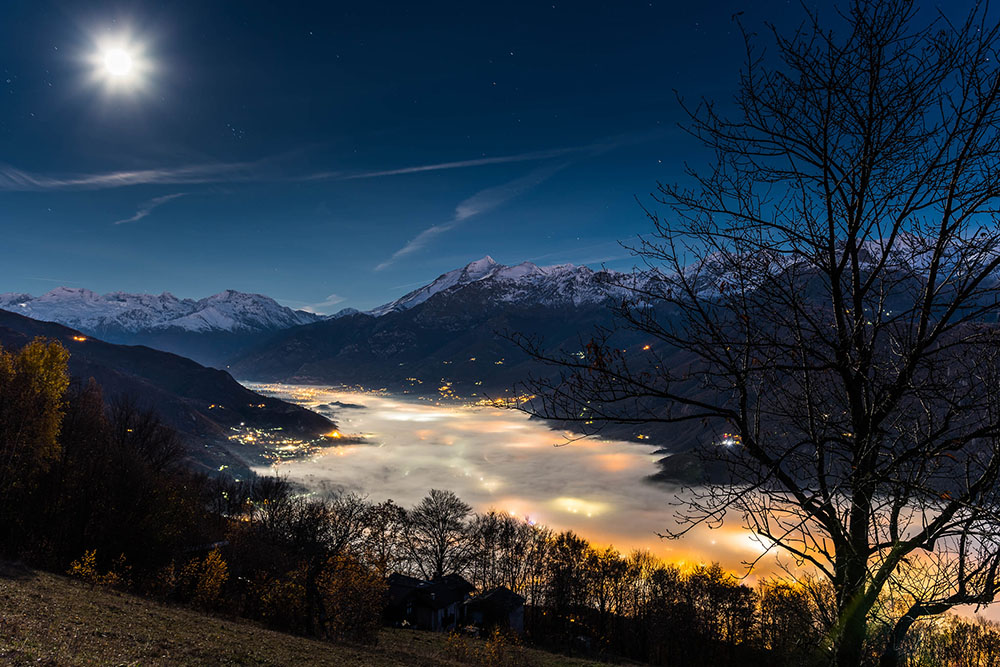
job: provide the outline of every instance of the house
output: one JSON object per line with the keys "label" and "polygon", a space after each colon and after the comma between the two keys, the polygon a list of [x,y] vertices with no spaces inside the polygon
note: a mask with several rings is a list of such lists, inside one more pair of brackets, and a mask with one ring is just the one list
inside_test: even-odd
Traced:
{"label": "house", "polygon": [[520,634],[524,629],[524,610],[525,598],[502,586],[467,600],[464,604],[465,608],[465,622],[487,630],[498,628],[504,630],[510,630]]}
{"label": "house", "polygon": [[424,630],[441,631],[454,629],[464,622],[464,603],[475,589],[468,581],[456,574],[448,575],[431,581],[427,581],[395,573],[388,578],[386,621],[394,625],[408,625]]}

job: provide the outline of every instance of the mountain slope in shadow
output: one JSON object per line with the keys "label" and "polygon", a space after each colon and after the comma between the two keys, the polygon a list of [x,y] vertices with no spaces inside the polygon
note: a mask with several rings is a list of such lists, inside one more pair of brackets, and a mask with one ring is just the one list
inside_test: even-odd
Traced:
{"label": "mountain slope in shadow", "polygon": [[280,428],[298,438],[312,438],[335,428],[335,424],[321,415],[275,398],[265,397],[242,386],[225,371],[205,367],[187,358],[141,346],[130,346],[108,343],[55,323],[42,322],[0,309],[0,344],[6,349],[17,349],[39,336],[60,342],[70,351],[69,368],[72,377],[81,381],[93,378],[99,383],[108,399],[125,396],[135,399],[140,406],[156,409],[164,421],[178,431],[187,443],[194,459],[208,465],[204,453],[199,451],[227,438],[235,427],[245,426],[263,429]]}

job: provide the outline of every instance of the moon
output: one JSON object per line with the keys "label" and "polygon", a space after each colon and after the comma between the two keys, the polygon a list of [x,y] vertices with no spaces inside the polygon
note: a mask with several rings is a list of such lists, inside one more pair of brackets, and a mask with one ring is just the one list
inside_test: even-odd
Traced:
{"label": "moon", "polygon": [[128,33],[115,35],[107,35],[94,39],[93,49],[87,57],[91,68],[90,81],[103,89],[107,95],[131,97],[147,91],[151,83],[149,79],[154,70],[143,41]]}
{"label": "moon", "polygon": [[130,76],[133,70],[133,58],[125,49],[119,48],[108,48],[102,55],[102,60],[105,71],[109,76],[118,78]]}

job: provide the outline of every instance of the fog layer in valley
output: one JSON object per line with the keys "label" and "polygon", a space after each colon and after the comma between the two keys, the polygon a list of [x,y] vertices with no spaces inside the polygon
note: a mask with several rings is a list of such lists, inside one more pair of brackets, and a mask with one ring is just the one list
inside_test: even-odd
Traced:
{"label": "fog layer in valley", "polygon": [[331,486],[357,492],[377,501],[389,498],[404,506],[412,506],[432,488],[451,489],[478,511],[494,509],[527,518],[557,530],[571,529],[596,543],[614,545],[623,552],[644,547],[671,561],[686,564],[717,561],[733,571],[742,571],[742,563],[759,555],[762,547],[744,530],[732,522],[717,530],[700,529],[676,542],[656,536],[671,524],[677,489],[645,481],[655,471],[656,446],[590,439],[568,441],[567,435],[517,412],[486,407],[472,407],[375,394],[335,391],[309,386],[249,383],[250,388],[304,405],[336,419],[343,434],[363,434],[365,443],[330,447],[313,457],[282,462],[273,467],[255,469],[259,474],[277,473],[318,492]]}

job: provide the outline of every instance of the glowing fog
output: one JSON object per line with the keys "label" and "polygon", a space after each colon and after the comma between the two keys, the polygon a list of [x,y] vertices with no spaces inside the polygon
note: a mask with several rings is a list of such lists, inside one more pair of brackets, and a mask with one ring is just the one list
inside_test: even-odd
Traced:
{"label": "glowing fog", "polygon": [[[581,440],[567,442],[566,435],[520,413],[488,407],[471,407],[376,394],[327,390],[311,386],[248,383],[251,389],[295,402],[334,418],[343,434],[363,434],[365,443],[330,447],[312,457],[286,461],[256,470],[262,474],[275,472],[317,491],[331,486],[358,492],[376,501],[389,498],[406,507],[414,504],[432,488],[451,489],[478,511],[494,509],[527,518],[557,530],[570,529],[598,544],[612,544],[624,552],[643,547],[670,561],[685,564],[715,561],[736,572],[742,563],[759,555],[762,547],[734,522],[718,530],[701,529],[678,541],[661,539],[656,535],[670,525],[677,489],[644,480],[655,471],[656,446],[616,441]],[[361,407],[339,407],[337,402]]]}

